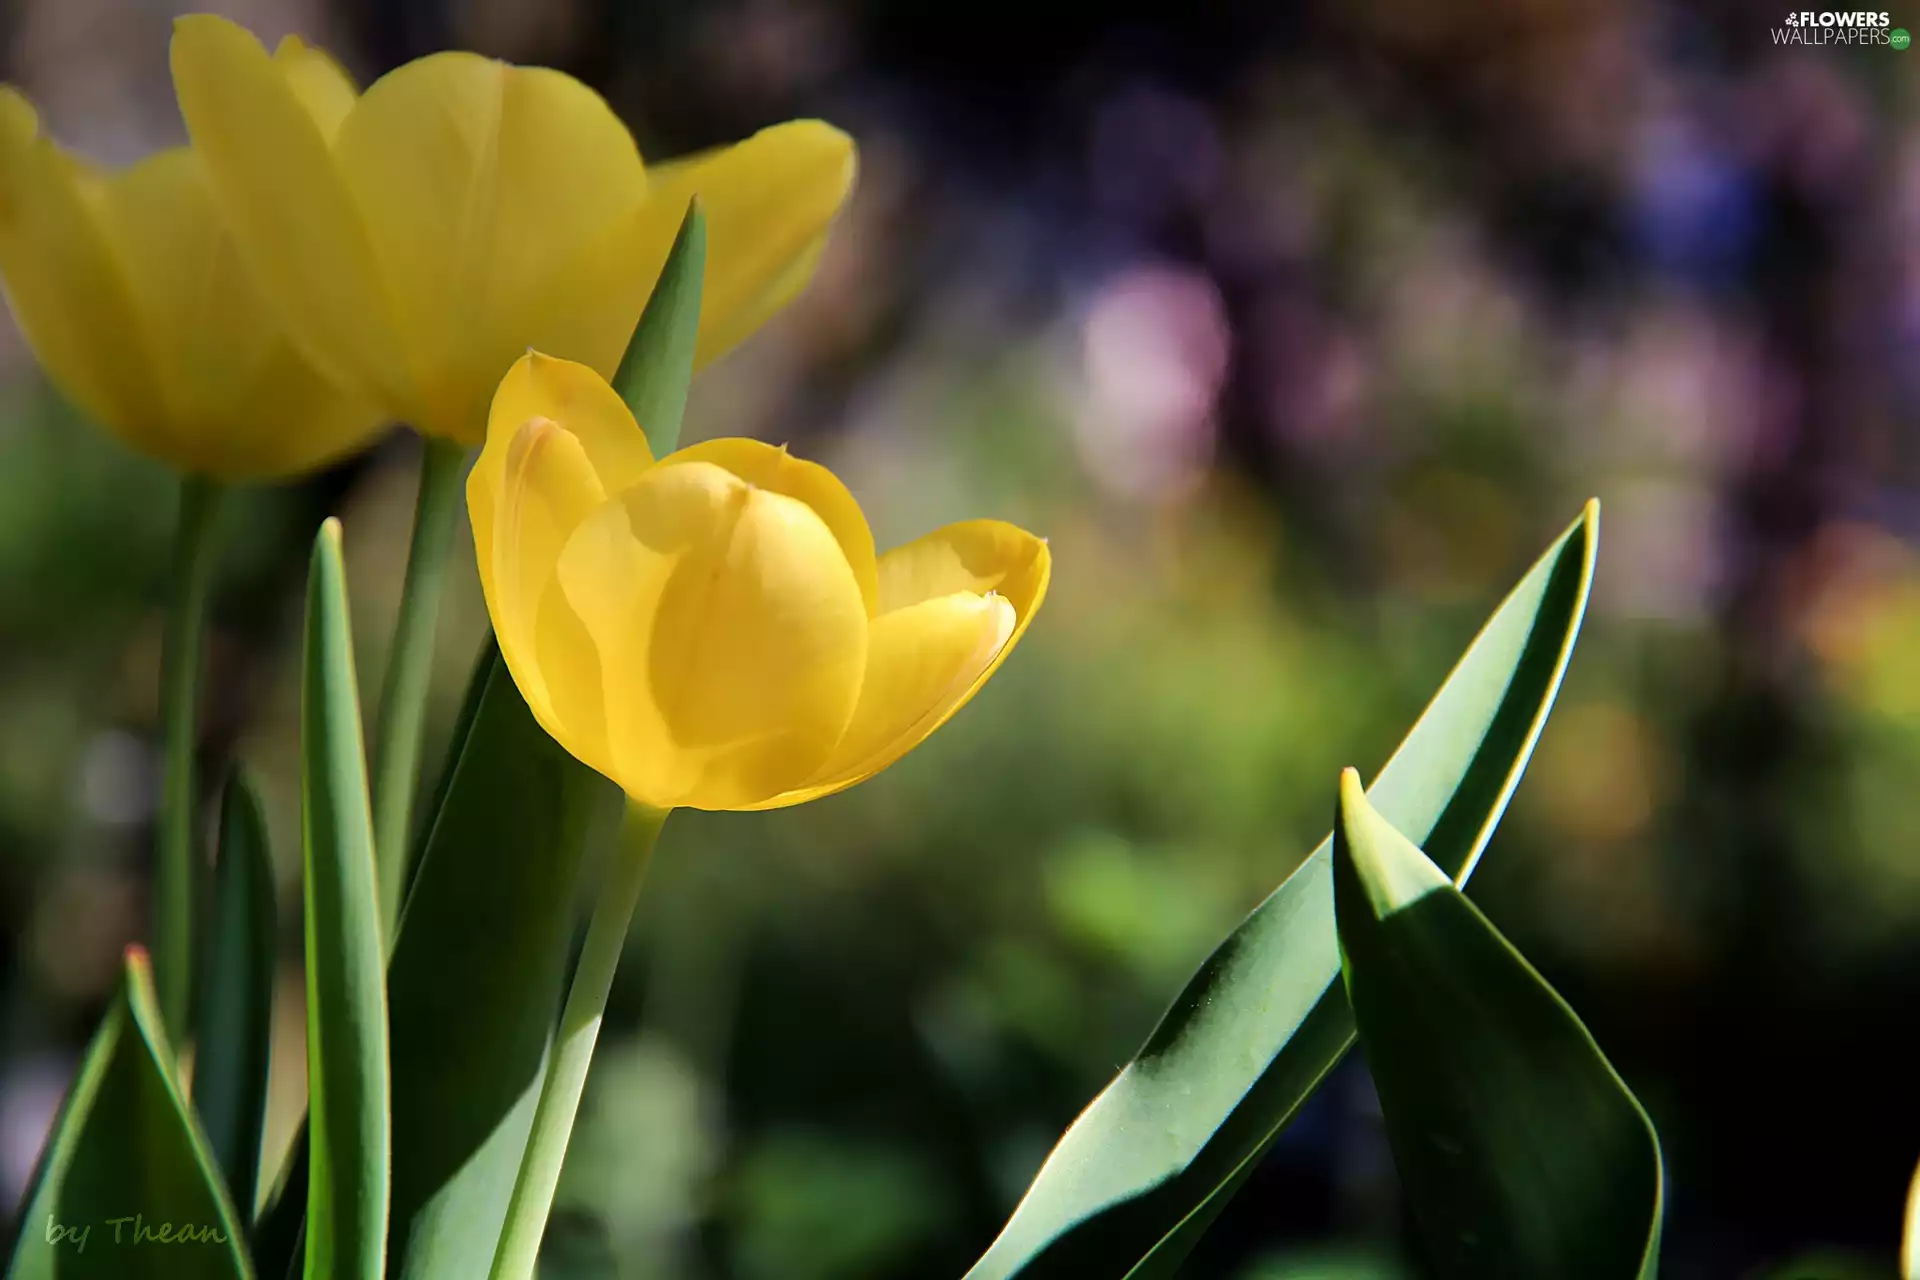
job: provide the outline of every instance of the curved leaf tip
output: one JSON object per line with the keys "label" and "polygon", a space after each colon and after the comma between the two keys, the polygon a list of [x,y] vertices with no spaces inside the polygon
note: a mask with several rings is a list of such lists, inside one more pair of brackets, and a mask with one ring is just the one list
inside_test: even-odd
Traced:
{"label": "curved leaf tip", "polygon": [[1662,1170],[1657,1136],[1646,1114],[1573,1010],[1420,850],[1396,830],[1343,777],[1334,849],[1335,904],[1347,990],[1403,1186],[1440,1280],[1527,1280],[1538,1275],[1577,1280],[1643,1280],[1654,1272],[1662,1217]]}
{"label": "curved leaf tip", "polygon": [[[163,1030],[148,949],[135,944],[124,949],[121,981],[64,1100],[18,1219],[38,1229],[20,1231],[6,1273],[10,1280],[77,1280],[108,1275],[115,1280],[256,1280],[241,1240],[243,1219],[234,1206],[174,1073],[176,1060]],[[122,1226],[139,1220],[163,1230],[189,1225],[193,1250],[118,1248]]]}
{"label": "curved leaf tip", "polygon": [[1380,814],[1368,801],[1357,770],[1348,766],[1340,776],[1334,831],[1334,843],[1336,899],[1347,869],[1366,897],[1376,918],[1383,918],[1412,905],[1436,890],[1452,887],[1452,881]]}
{"label": "curved leaf tip", "polygon": [[[1143,1050],[1065,1132],[1000,1234],[968,1274],[968,1280],[1076,1280],[1098,1274],[1157,1280],[1169,1278],[1278,1134],[1351,1045],[1354,1024],[1343,987],[1341,945],[1335,931],[1332,839],[1324,842],[1214,951],[1169,1008]],[[1599,504],[1590,500],[1495,609],[1366,793],[1366,802],[1458,883],[1465,883],[1516,787],[1565,675],[1585,613],[1596,562]]]}

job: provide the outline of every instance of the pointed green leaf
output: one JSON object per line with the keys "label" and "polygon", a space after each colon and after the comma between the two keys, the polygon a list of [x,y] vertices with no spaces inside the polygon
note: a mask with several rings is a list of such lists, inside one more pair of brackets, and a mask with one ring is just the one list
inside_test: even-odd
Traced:
{"label": "pointed green leaf", "polygon": [[240,1219],[221,1182],[214,1157],[171,1073],[175,1058],[162,1029],[147,958],[138,948],[128,950],[123,983],[81,1063],[25,1202],[20,1237],[7,1273],[10,1280],[246,1280],[254,1277],[241,1244]]}
{"label": "pointed green leaf", "polygon": [[277,968],[276,909],[272,868],[264,820],[255,791],[243,772],[234,774],[226,787],[221,816],[213,914],[202,974],[193,1086],[194,1104],[236,1204],[247,1214],[255,1204],[267,1095],[273,995]]}
{"label": "pointed green leaf", "polygon": [[[473,680],[409,890],[390,977],[397,1151],[393,1191],[394,1253],[406,1275],[456,1273],[473,1257],[488,1265],[531,1117],[539,1068],[558,1008],[560,973],[571,937],[571,910],[586,817],[605,788],[540,730],[490,649]],[[693,200],[613,381],[660,457],[676,448],[694,362],[706,253],[706,220]],[[448,974],[491,975],[504,993],[478,1020],[444,999]],[[264,1259],[291,1249],[300,1225],[297,1202],[271,1203],[254,1237]],[[417,904],[425,864],[436,845],[443,849],[433,889]],[[296,1191],[305,1175],[299,1143],[285,1184]],[[481,968],[454,966],[452,955],[471,955]],[[468,918],[490,922],[463,934]],[[461,1086],[445,1089],[451,1066]]]}
{"label": "pointed green leaf", "polygon": [[[1353,1017],[1340,988],[1329,837],[1207,958],[1138,1055],[1064,1134],[998,1238],[967,1278],[1170,1277],[1273,1139],[1353,1042]],[[1533,567],[1486,624],[1374,783],[1373,801],[1399,828],[1418,835],[1436,862],[1464,883],[1518,782],[1564,674],[1588,599],[1598,534],[1598,503],[1593,503]]]}
{"label": "pointed green leaf", "polygon": [[[559,748],[538,726],[489,640],[469,685],[414,873],[389,974],[395,1145],[390,1251],[395,1274],[414,1277],[485,1273],[492,1259],[538,1096],[546,1049],[558,1012],[573,934],[575,897],[587,825],[596,805],[612,797],[610,786]],[[305,1128],[290,1153],[281,1193],[256,1226],[253,1246],[263,1274],[281,1274],[300,1243],[307,1169]],[[485,1003],[471,1004],[446,997],[455,982],[491,993]]]}
{"label": "pointed green leaf", "polygon": [[1336,913],[1349,997],[1408,1201],[1439,1280],[1649,1280],[1656,1275],[1663,1179],[1658,1143],[1651,1122],[1573,1011],[1434,863],[1372,808],[1351,768],[1341,778],[1334,851]]}
{"label": "pointed green leaf", "polygon": [[[285,1274],[301,1243],[301,1229],[304,1221],[308,1157],[307,1129],[302,1122],[250,1238],[252,1252],[262,1273]],[[492,650],[489,646],[468,686],[450,736],[447,760],[425,812],[430,818],[442,812],[463,746],[469,739],[491,668]],[[420,867],[423,848],[433,826],[430,820],[409,860],[406,893],[410,895]],[[399,1226],[390,1226],[390,1236],[399,1234]],[[394,1214],[395,1223],[404,1220],[404,1214]]]}
{"label": "pointed green leaf", "polygon": [[655,457],[663,457],[677,448],[694,362],[701,307],[706,254],[706,225],[698,197],[692,200],[612,383],[644,430]]}
{"label": "pointed green leaf", "polygon": [[392,1255],[395,1275],[424,1279],[488,1274],[521,1160],[564,987],[586,831],[596,806],[612,797],[610,785],[566,753],[538,726],[491,642],[474,675],[477,692],[467,732],[450,753],[451,771],[405,909],[389,977],[392,1016],[395,1146]]}
{"label": "pointed green leaf", "polygon": [[307,1280],[379,1280],[383,1272],[388,1217],[389,1093],[385,969],[370,806],[338,522],[329,518],[316,540],[309,579],[302,699],[302,822],[310,1141],[305,1258]]}

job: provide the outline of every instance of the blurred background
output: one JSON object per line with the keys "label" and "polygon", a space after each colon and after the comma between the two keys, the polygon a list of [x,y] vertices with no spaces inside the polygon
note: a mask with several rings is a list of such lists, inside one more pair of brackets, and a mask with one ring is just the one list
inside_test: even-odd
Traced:
{"label": "blurred background", "polygon": [[[1660,1127],[1669,1170],[1668,1277],[1889,1275],[1920,1137],[1920,237],[1920,50],[1783,47],[1783,6],[1565,0],[901,4],[872,0],[252,0],[217,6],[265,37],[314,36],[365,80],[444,46],[564,67],[602,90],[655,158],[722,142],[792,115],[826,116],[860,140],[862,181],[814,287],[790,313],[695,384],[688,435],[755,434],[839,469],[889,546],[946,519],[993,514],[1051,537],[1055,593],[1022,649],[969,709],[895,770],[840,797],[778,814],[676,817],[628,952],[562,1193],[566,1248],[615,1251],[624,1277],[666,1280],[951,1280],[986,1246],[1058,1133],[1140,1043],[1194,965],[1325,833],[1340,765],[1376,768],[1501,595],[1592,494],[1605,508],[1597,596],[1565,692],[1472,894],[1582,1013]],[[0,344],[0,1206],[14,1206],[69,1074],[144,917],[157,762],[154,697],[175,488],[82,420],[48,387],[8,322]],[[245,759],[269,793],[290,940],[296,939],[296,617],[308,539],[323,514],[344,516],[366,688],[377,689],[402,567],[419,448],[399,434],[367,457],[229,510],[203,726],[207,781]],[[1237,1280],[1417,1276],[1393,1170],[1363,1063],[1352,1057],[1285,1134],[1186,1272]],[[4,0],[0,72],[36,100],[55,137],[117,164],[182,137],[167,77],[170,0]],[[442,617],[435,757],[486,627],[471,559],[463,556]],[[284,1143],[302,1102],[297,944],[288,948],[274,1143]]]}

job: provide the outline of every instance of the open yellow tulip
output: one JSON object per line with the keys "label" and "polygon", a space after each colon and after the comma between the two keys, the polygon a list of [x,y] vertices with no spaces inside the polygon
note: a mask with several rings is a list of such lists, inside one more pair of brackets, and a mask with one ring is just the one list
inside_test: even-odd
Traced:
{"label": "open yellow tulip", "polygon": [[895,762],[965,704],[1016,643],[1044,598],[1051,564],[1045,542],[1011,525],[983,519],[948,526],[876,559],[871,532],[856,501],[829,470],[757,441],[718,438],[655,460],[628,408],[596,372],[579,364],[529,353],[511,368],[493,400],[485,448],[468,481],[468,501],[486,598],[504,660],[541,725],[570,752],[652,808],[763,809],[799,803],[851,786]]}
{"label": "open yellow tulip", "polygon": [[84,411],[132,447],[184,471],[230,481],[281,477],[306,470],[359,447],[382,423],[374,407],[340,392],[300,355],[249,274],[208,187],[200,156],[185,148],[169,148],[117,173],[104,173],[43,137],[35,109],[16,90],[0,87],[0,265],[13,311],[30,345],[54,381]]}
{"label": "open yellow tulip", "polygon": [[613,374],[693,195],[701,196],[710,235],[698,356],[704,362],[730,348],[799,291],[810,276],[829,224],[850,190],[855,166],[851,139],[822,122],[790,121],[734,146],[647,169],[628,131],[597,93],[558,71],[513,66],[467,53],[438,53],[404,65],[357,95],[319,56],[294,42],[270,56],[250,33],[220,18],[198,14],[177,21],[171,60],[181,109],[247,257],[313,360],[397,417],[431,434],[474,445],[484,437],[488,402],[509,364],[530,347],[553,352]]}

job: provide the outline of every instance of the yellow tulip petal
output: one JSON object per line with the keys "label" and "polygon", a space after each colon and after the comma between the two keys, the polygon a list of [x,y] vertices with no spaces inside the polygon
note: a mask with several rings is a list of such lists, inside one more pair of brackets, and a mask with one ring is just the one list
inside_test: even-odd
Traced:
{"label": "yellow tulip petal", "polygon": [[[204,325],[222,325],[217,258],[224,236],[193,154],[183,147],[153,155],[104,181],[98,210],[103,230],[116,249],[144,332],[148,333],[161,395],[148,411],[166,423],[206,420],[216,410],[226,379],[220,365],[222,342],[199,340]],[[257,295],[245,300],[247,313],[234,328],[243,345],[231,354],[242,364],[253,365],[261,316]],[[187,443],[170,432],[169,446],[179,447]]]}
{"label": "yellow tulip petal", "polygon": [[1014,608],[1002,597],[961,592],[898,609],[874,620],[870,634],[868,666],[859,702],[845,735],[814,780],[759,807],[781,807],[817,798],[860,782],[887,767],[925,739],[963,704],[1010,641],[1017,623]]}
{"label": "yellow tulip petal", "polygon": [[129,289],[83,184],[80,167],[39,134],[37,115],[26,99],[10,88],[0,88],[0,267],[14,314],[31,347],[54,381],[87,414],[141,448],[148,448],[158,390]]}
{"label": "yellow tulip petal", "polygon": [[423,428],[474,443],[482,437],[489,397],[509,366],[530,346],[550,347],[536,329],[543,305],[594,306],[590,294],[621,291],[620,279],[573,281],[577,296],[555,296],[555,273],[578,252],[639,205],[645,189],[644,172],[629,132],[596,93],[570,77],[548,69],[520,68],[465,53],[441,53],[407,64],[371,85],[342,125],[334,149],[340,172],[351,189],[397,306],[423,388]]}
{"label": "yellow tulip petal", "polygon": [[336,135],[340,124],[355,103],[359,93],[352,79],[335,59],[323,50],[308,44],[295,34],[283,38],[273,54],[273,60],[285,76],[289,87],[313,119],[325,139],[330,143]]}
{"label": "yellow tulip petal", "polygon": [[516,426],[536,417],[552,418],[577,437],[603,488],[612,495],[632,485],[654,461],[646,436],[619,395],[588,366],[530,351],[514,363],[498,386],[490,412],[489,439],[497,430]]}
{"label": "yellow tulip petal", "polygon": [[696,362],[704,366],[743,340],[801,291],[811,278],[830,224],[852,189],[856,168],[854,145],[847,135],[825,123],[808,120],[775,125],[742,142],[647,168],[646,200],[610,236],[587,247],[567,269],[569,278],[589,279],[591,274],[627,282],[625,294],[600,296],[601,310],[554,317],[552,324],[577,346],[580,358],[610,374],[659,274],[693,195],[699,195],[707,222],[708,246]]}
{"label": "yellow tulip petal", "polygon": [[607,698],[612,775],[630,796],[659,807],[738,808],[760,803],[803,782],[826,760],[852,716],[866,663],[868,621],[857,583],[833,534],[806,503],[750,485],[717,465],[696,462],[652,468],[617,501],[602,506],[573,534],[559,560],[560,584],[597,645]]}
{"label": "yellow tulip petal", "polygon": [[567,254],[544,275],[542,292],[527,298],[517,318],[523,330],[522,344],[536,350],[561,353],[595,370],[602,378],[613,378],[662,267],[677,221],[668,232],[668,241],[656,244],[635,229],[643,224],[642,206],[638,201],[633,209],[597,234],[565,247]]}
{"label": "yellow tulip petal", "polygon": [[309,104],[315,99],[311,66],[299,74],[305,87],[297,91],[286,73],[248,31],[210,14],[178,18],[172,45],[173,77],[183,116],[241,252],[300,347],[334,379],[398,417],[414,420],[420,413],[405,347],[361,216],[335,166],[326,135]]}
{"label": "yellow tulip petal", "polygon": [[770,127],[733,146],[651,168],[647,203],[654,216],[669,222],[668,245],[691,196],[699,195],[707,219],[709,249],[697,360],[708,363],[739,343],[794,297],[810,279],[830,224],[852,190],[857,168],[854,144],[844,132],[818,120],[801,120]]}
{"label": "yellow tulip petal", "polygon": [[615,494],[630,486],[653,461],[645,436],[618,395],[591,368],[529,351],[513,364],[497,387],[489,414],[486,444],[470,475],[468,493],[477,546],[489,545],[479,534],[483,521],[491,528],[494,494],[501,485],[508,449],[522,427],[535,418],[552,419],[576,438],[605,493]]}
{"label": "yellow tulip petal", "polygon": [[[1003,521],[975,520],[947,526],[886,554],[879,562],[880,615],[874,620],[866,685],[847,737],[814,780],[755,807],[781,807],[824,796],[871,776],[926,738],[969,701],[1015,647],[1044,599],[1050,575],[1050,555],[1045,541]],[[981,601],[971,618],[963,604]]]}
{"label": "yellow tulip petal", "polygon": [[763,270],[756,285],[725,299],[711,314],[711,320],[703,320],[696,357],[698,368],[720,358],[749,338],[802,293],[812,281],[827,245],[827,233],[824,229],[797,252]]}
{"label": "yellow tulip petal", "polygon": [[883,555],[879,563],[879,592],[882,615],[955,592],[994,593],[1005,599],[1016,615],[1015,627],[1003,646],[948,713],[964,704],[1014,649],[1044,601],[1052,567],[1047,542],[1009,523],[993,520],[974,520],[948,525]]}
{"label": "yellow tulip petal", "polygon": [[608,770],[604,705],[595,650],[583,626],[554,583],[559,557],[569,537],[606,498],[579,438],[548,419],[536,418],[524,424],[508,443],[497,496],[498,520],[474,521],[483,588],[503,657],[534,714],[549,733],[594,768]]}
{"label": "yellow tulip petal", "polygon": [[105,182],[99,208],[101,226],[116,249],[154,359],[160,395],[151,406],[156,452],[176,466],[232,480],[284,477],[313,467],[359,447],[381,424],[379,413],[338,393],[296,352],[246,269],[215,205],[198,156],[184,147],[156,153]]}
{"label": "yellow tulip petal", "polygon": [[886,553],[879,561],[880,609],[883,613],[958,591],[995,592],[1009,599],[1024,624],[1041,605],[1050,572],[1050,558],[1045,541],[1011,524],[995,520],[971,520],[946,526]]}
{"label": "yellow tulip petal", "polygon": [[699,443],[670,455],[663,463],[706,462],[718,465],[752,485],[793,498],[808,505],[832,531],[852,569],[870,616],[876,610],[878,598],[877,569],[872,531],[855,498],[833,472],[817,464],[791,456],[785,448],[746,438],[721,438]]}

